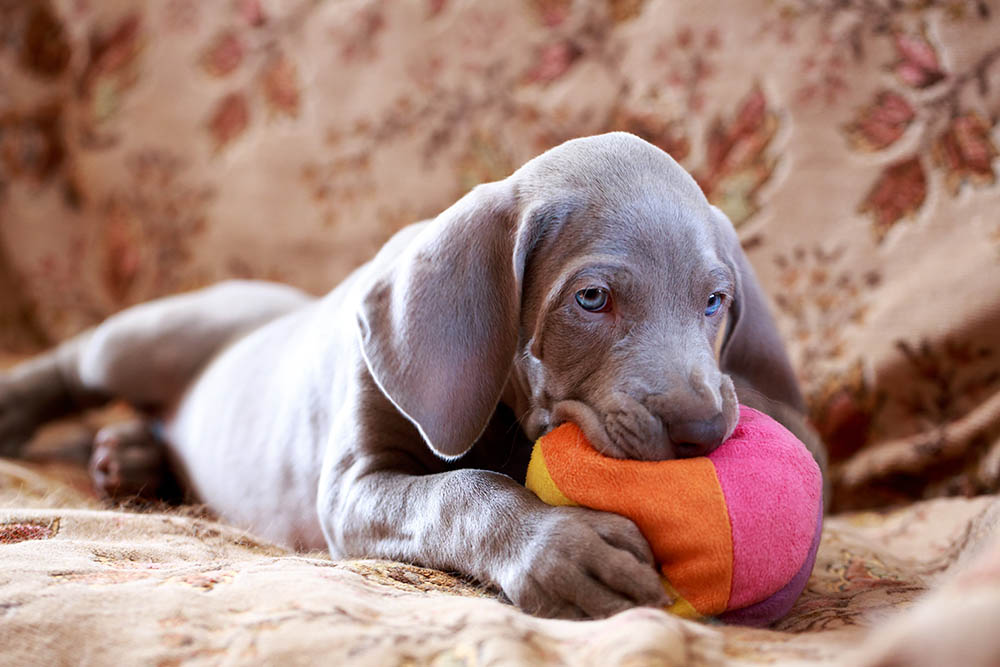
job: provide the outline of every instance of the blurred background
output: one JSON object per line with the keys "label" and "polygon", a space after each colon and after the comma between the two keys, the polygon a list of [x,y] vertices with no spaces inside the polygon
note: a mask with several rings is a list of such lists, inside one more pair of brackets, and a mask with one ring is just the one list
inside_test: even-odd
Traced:
{"label": "blurred background", "polygon": [[215,0],[0,0],[0,352],[11,358],[43,348],[131,304],[231,277],[273,279],[323,293],[374,252],[398,227],[440,212],[478,182],[502,178],[530,157],[566,139],[612,130],[632,131],[674,155],[731,218],[767,290],[809,401],[811,416],[832,451],[836,509],[892,505],[912,498],[994,492],[1000,485],[1000,189],[996,182],[1000,105],[1000,3],[981,0],[510,0]]}

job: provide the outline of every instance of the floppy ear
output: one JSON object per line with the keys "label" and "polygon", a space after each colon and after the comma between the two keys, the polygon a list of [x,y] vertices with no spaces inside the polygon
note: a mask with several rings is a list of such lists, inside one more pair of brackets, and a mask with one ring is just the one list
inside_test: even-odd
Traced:
{"label": "floppy ear", "polygon": [[741,247],[738,237],[730,221],[719,209],[712,207],[728,258],[736,276],[736,291],[720,355],[721,370],[742,380],[769,399],[781,402],[804,413],[805,405],[793,370],[765,297],[753,269]]}
{"label": "floppy ear", "polygon": [[363,299],[358,316],[362,349],[368,369],[385,395],[416,426],[429,446],[440,456],[453,459],[468,451],[484,430],[498,402],[509,375],[516,350],[525,256],[536,239],[530,213],[520,213],[510,179],[477,187],[426,226],[381,273]]}

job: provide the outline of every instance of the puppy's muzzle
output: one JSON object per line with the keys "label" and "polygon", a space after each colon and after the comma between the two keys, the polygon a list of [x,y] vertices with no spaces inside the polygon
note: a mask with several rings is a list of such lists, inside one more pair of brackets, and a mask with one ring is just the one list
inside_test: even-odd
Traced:
{"label": "puppy's muzzle", "polygon": [[643,453],[645,458],[688,458],[708,455],[716,449],[730,436],[738,418],[737,400],[731,378],[721,374],[707,374],[695,369],[688,377],[688,382],[678,382],[667,392],[647,395],[641,402],[642,406],[648,413],[653,426],[648,433],[650,444],[655,443],[656,453],[650,452],[649,446],[634,442],[630,443],[630,448]]}

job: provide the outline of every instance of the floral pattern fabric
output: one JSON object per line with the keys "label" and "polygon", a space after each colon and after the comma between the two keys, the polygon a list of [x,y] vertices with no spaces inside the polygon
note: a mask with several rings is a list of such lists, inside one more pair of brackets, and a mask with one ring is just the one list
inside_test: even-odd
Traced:
{"label": "floral pattern fabric", "polygon": [[[530,157],[568,138],[613,130],[631,131],[673,154],[732,220],[763,283],[807,397],[811,418],[830,449],[834,511],[892,508],[901,514],[853,514],[831,520],[810,590],[778,635],[693,626],[636,614],[665,645],[753,661],[753,651],[800,650],[795,659],[827,654],[813,643],[874,624],[936,582],[964,531],[1000,486],[1000,128],[1000,4],[992,0],[702,0],[694,4],[653,0],[411,0],[229,0],[207,3],[190,0],[0,0],[0,354],[24,354],[52,344],[131,304],[234,276],[281,280],[321,294],[372,254],[398,227],[440,212],[476,183],[504,177]],[[56,473],[50,469],[16,473],[0,496],[12,535],[38,535],[2,547],[49,559],[71,522],[57,508],[82,507],[80,484],[65,488],[44,515],[19,504]],[[519,629],[521,648],[555,660],[576,654],[564,647],[614,637],[615,618],[592,633],[532,619],[478,598]],[[894,531],[943,535],[894,553]],[[127,514],[106,514],[108,526],[150,521]],[[17,617],[12,602],[2,597],[0,624]],[[375,594],[360,615],[388,613]],[[834,610],[838,584],[853,592]],[[945,496],[974,498],[923,504],[914,501]]]}
{"label": "floral pattern fabric", "polygon": [[[862,512],[828,519],[810,585],[787,617],[766,630],[690,622],[654,609],[635,609],[602,621],[574,622],[534,618],[497,599],[496,594],[445,573],[387,561],[331,561],[324,553],[295,554],[198,515],[148,514],[93,509],[84,498],[74,503],[54,475],[44,490],[24,483],[36,473],[18,464],[0,467],[0,653],[4,664],[254,664],[542,664],[631,665],[872,664],[928,635],[921,605],[933,604],[934,635],[950,638],[951,659],[960,639],[990,656],[1000,654],[995,631],[962,636],[973,614],[994,621],[1000,606],[1000,542],[994,543],[1000,503],[991,497],[927,501],[890,513]],[[984,599],[987,606],[966,607],[969,594]],[[887,619],[895,621],[890,633],[880,632]],[[56,509],[48,497],[62,493]],[[933,595],[908,609],[932,588]],[[986,659],[961,664],[992,664]]]}

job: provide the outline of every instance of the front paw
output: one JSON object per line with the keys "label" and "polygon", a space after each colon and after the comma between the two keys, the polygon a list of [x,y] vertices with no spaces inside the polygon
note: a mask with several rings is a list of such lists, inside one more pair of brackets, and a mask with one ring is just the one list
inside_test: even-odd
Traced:
{"label": "front paw", "polygon": [[507,596],[524,611],[538,616],[562,618],[602,618],[636,606],[668,606],[671,602],[654,567],[649,545],[633,522],[617,515],[579,507],[552,507],[539,514],[517,560],[511,564],[500,583]]}

